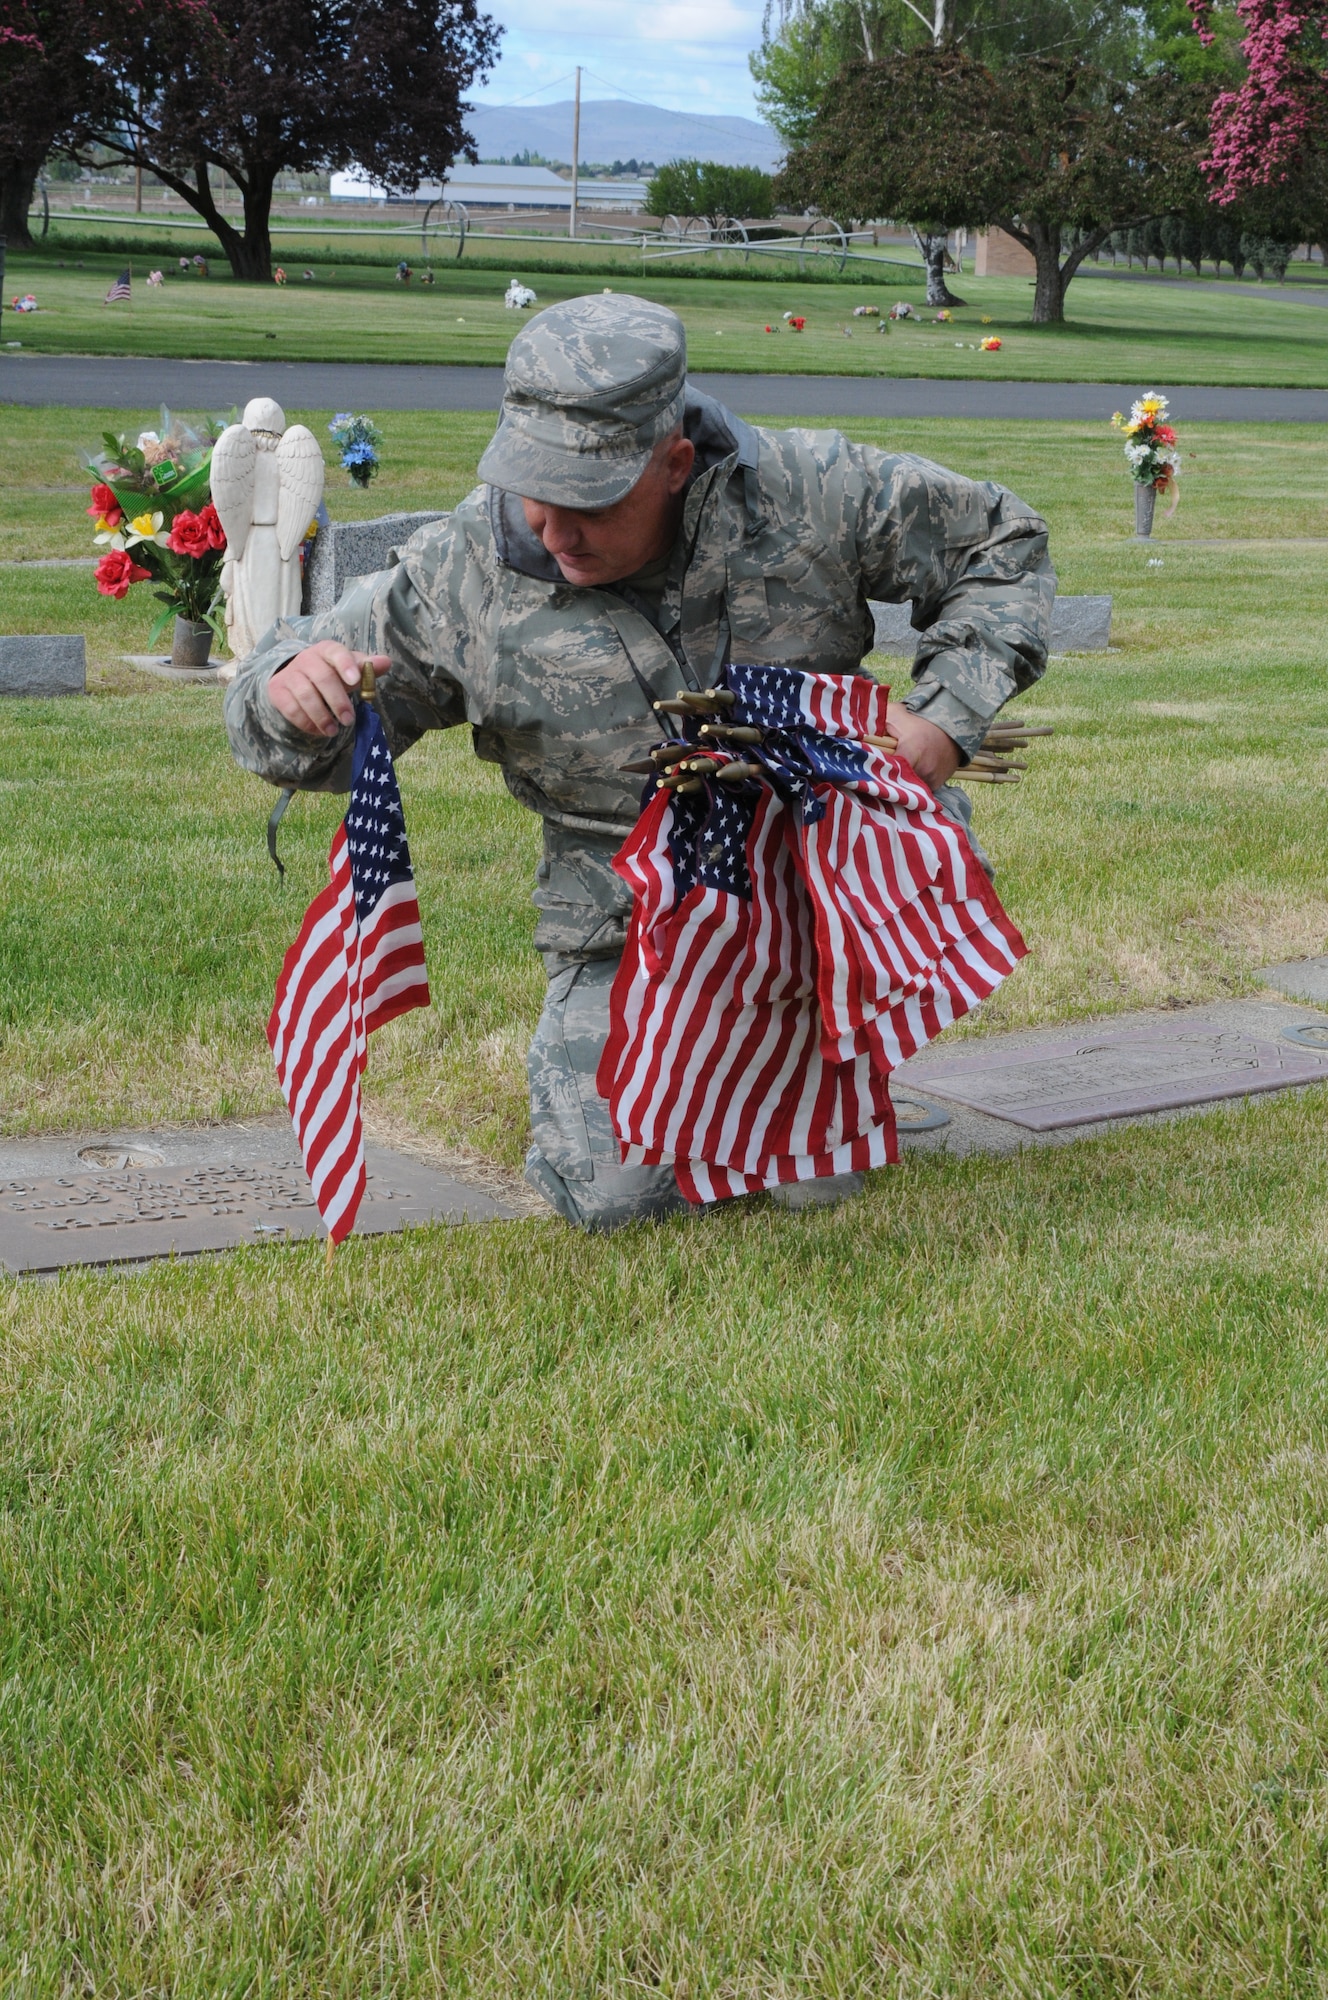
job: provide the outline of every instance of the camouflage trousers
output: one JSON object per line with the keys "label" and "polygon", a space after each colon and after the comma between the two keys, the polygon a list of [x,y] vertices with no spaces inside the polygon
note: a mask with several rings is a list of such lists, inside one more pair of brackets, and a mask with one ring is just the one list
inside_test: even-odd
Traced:
{"label": "camouflage trousers", "polygon": [[596,1089],[596,1071],[609,1029],[609,993],[618,968],[617,958],[572,963],[549,954],[545,960],[549,975],[548,993],[528,1056],[532,1139],[525,1166],[525,1180],[569,1223],[590,1230],[611,1230],[633,1220],[659,1218],[689,1210],[670,1167],[622,1167],[607,1105]]}

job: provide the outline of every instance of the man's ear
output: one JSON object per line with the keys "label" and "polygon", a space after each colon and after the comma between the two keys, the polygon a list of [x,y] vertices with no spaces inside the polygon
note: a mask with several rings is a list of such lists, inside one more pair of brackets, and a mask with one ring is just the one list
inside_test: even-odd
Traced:
{"label": "man's ear", "polygon": [[666,464],[670,492],[676,494],[682,489],[691,473],[696,454],[695,447],[692,441],[680,432],[670,442]]}

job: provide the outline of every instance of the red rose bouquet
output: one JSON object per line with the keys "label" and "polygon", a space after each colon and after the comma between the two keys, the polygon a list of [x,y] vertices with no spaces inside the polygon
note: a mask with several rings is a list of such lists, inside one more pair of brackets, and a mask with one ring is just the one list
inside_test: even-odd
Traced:
{"label": "red rose bouquet", "polygon": [[83,460],[95,477],[88,514],[95,522],[94,541],[106,549],[94,573],[97,591],[121,601],[135,583],[150,581],[157,586],[153,594],[164,607],[148,639],[151,647],[173,616],[211,626],[218,639],[224,638],[220,578],[226,538],[209,496],[211,448],[224,423],[209,421],[193,425],[162,408],[160,431],[142,431],[132,445],[126,436],[104,433],[104,451]]}

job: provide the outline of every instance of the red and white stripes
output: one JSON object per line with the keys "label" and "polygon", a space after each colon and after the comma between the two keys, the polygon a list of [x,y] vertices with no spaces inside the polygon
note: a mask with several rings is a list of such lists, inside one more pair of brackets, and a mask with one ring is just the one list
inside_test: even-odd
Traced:
{"label": "red and white stripes", "polygon": [[333,1242],[341,1242],[352,1228],[366,1182],[359,1084],[366,1064],[368,1034],[415,1006],[427,1005],[429,997],[417,900],[413,880],[395,882],[383,893],[360,929],[344,823],[335,834],[329,854],[330,881],[310,906],[284,962],[267,1031],[282,1091],[289,1109],[319,1212]]}
{"label": "red and white stripes", "polygon": [[[670,842],[676,808],[669,792],[657,791],[614,864],[634,892],[633,923],[611,997],[611,1028],[597,1075],[627,1164],[672,1164],[687,1199],[704,1202],[779,1184],[883,1164],[898,1157],[887,1081],[892,1070],[995,990],[1026,951],[962,833],[901,758],[867,746],[865,771],[857,782],[813,782],[819,818],[764,787],[745,846],[751,897],[700,884],[678,898]],[[826,736],[855,739],[884,732],[887,691],[860,677],[808,676],[801,708],[808,724]]]}

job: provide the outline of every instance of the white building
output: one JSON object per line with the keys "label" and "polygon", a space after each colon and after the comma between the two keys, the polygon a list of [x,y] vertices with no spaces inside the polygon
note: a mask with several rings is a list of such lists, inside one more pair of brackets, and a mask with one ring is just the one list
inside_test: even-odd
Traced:
{"label": "white building", "polygon": [[[514,212],[520,210],[571,211],[571,183],[544,166],[472,165],[461,161],[450,169],[443,183],[421,183],[411,197],[391,196],[358,168],[332,174],[330,189],[332,200],[380,201],[408,199],[418,203],[443,198],[461,203],[467,208],[499,208]],[[595,210],[610,208],[640,210],[644,205],[645,181],[582,179],[578,189],[578,209]]]}

